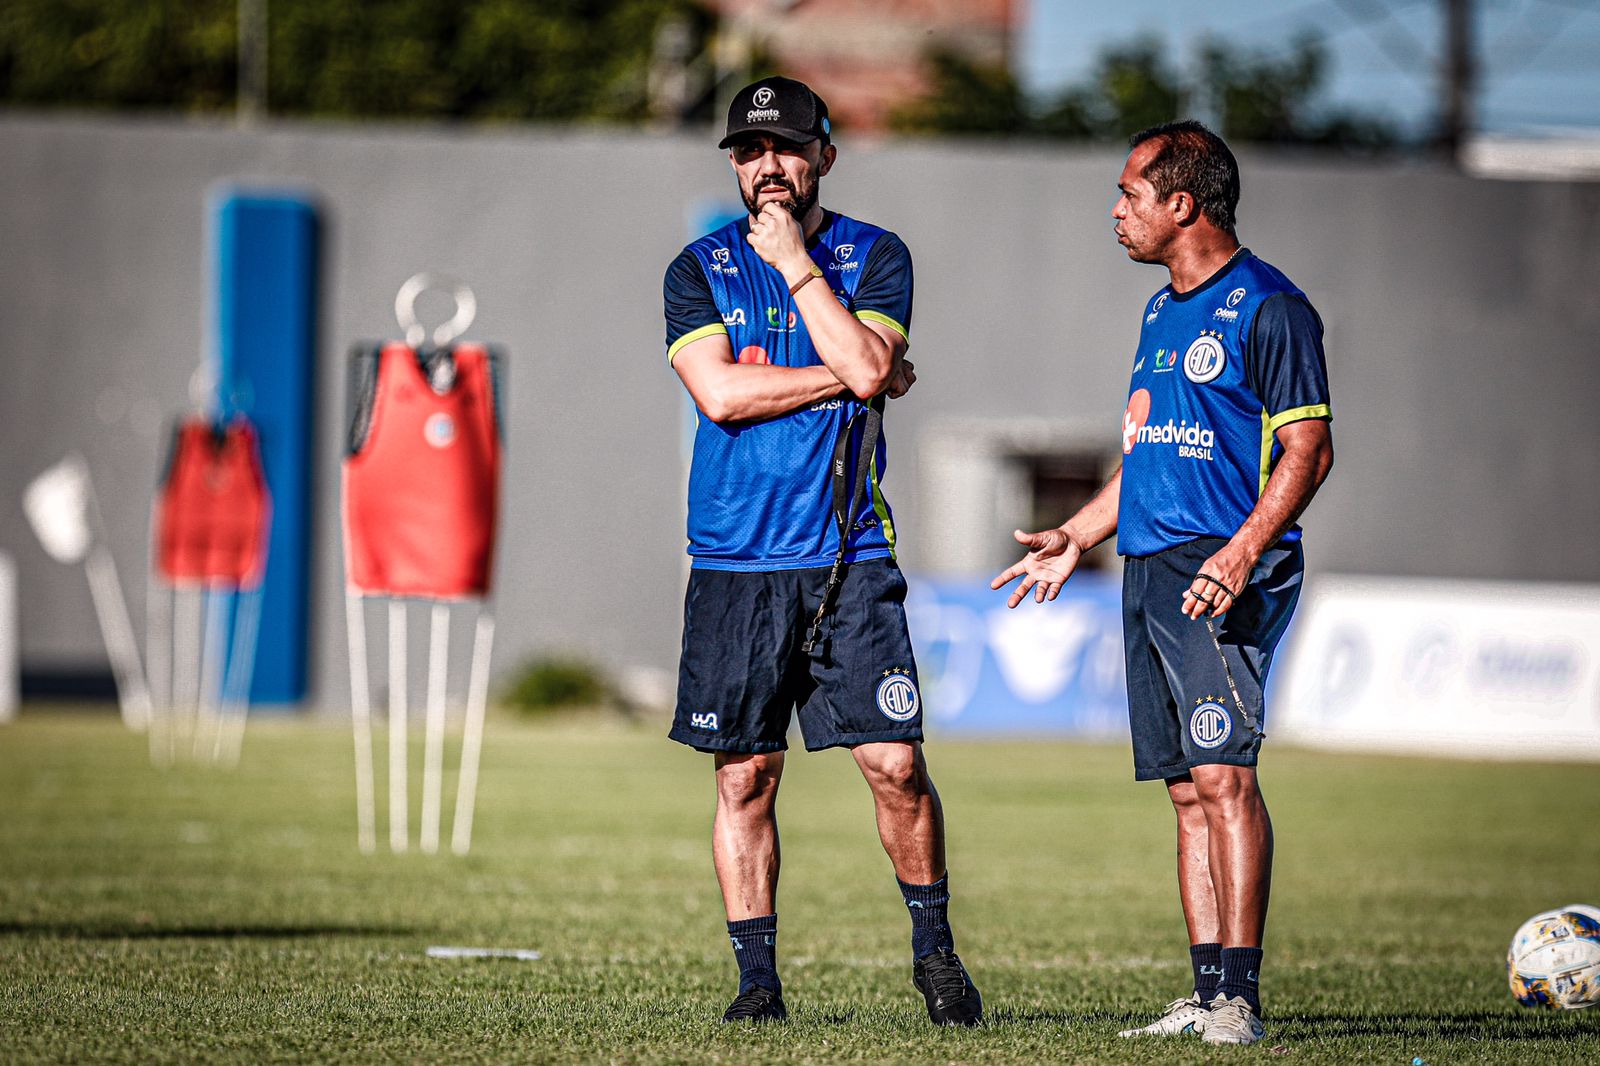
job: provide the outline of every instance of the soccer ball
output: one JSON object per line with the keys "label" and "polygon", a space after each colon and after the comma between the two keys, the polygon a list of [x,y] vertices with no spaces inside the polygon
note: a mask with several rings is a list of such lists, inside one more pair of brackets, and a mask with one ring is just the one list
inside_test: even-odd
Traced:
{"label": "soccer ball", "polygon": [[1600,1002],[1600,909],[1579,903],[1535,915],[1523,924],[1513,937],[1507,957],[1507,969],[1511,994],[1522,1006],[1579,1009]]}

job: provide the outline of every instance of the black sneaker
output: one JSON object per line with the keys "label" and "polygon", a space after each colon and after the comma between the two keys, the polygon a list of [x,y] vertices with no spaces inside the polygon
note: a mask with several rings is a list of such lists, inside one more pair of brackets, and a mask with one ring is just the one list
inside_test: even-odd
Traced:
{"label": "black sneaker", "polygon": [[924,996],[930,1020],[936,1024],[950,1026],[975,1026],[982,1022],[982,999],[957,955],[952,951],[941,950],[914,961],[913,977],[915,986]]}
{"label": "black sneaker", "polygon": [[738,995],[726,1010],[722,1019],[723,1023],[786,1021],[787,1013],[780,992],[756,985]]}

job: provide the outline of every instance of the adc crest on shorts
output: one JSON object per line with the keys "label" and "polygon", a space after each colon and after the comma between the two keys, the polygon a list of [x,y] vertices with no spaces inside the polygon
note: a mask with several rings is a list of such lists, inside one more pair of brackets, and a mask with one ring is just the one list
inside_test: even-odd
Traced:
{"label": "adc crest on shorts", "polygon": [[886,671],[876,690],[876,705],[884,716],[896,722],[906,722],[916,717],[920,710],[920,698],[916,685],[902,667]]}
{"label": "adc crest on shorts", "polygon": [[1197,701],[1197,705],[1191,714],[1189,722],[1190,737],[1197,746],[1208,750],[1218,748],[1227,742],[1232,732],[1232,720],[1227,710],[1216,698],[1208,698],[1203,701]]}

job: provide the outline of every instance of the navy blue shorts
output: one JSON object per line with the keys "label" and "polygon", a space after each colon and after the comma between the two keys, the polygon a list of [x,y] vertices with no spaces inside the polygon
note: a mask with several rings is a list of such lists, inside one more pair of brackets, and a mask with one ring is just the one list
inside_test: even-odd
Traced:
{"label": "navy blue shorts", "polygon": [[[1255,765],[1263,736],[1240,716],[1222,661],[1202,618],[1192,620],[1182,613],[1183,595],[1204,563],[1227,542],[1221,539],[1203,538],[1153,555],[1125,559],[1123,597],[1124,644],[1135,776],[1139,780],[1174,778],[1201,764]],[[1301,589],[1303,554],[1298,541],[1266,550],[1236,602],[1220,619],[1212,619],[1240,698],[1256,726],[1264,728],[1263,690],[1274,651],[1290,620]]]}
{"label": "navy blue shorts", "polygon": [[686,597],[677,707],[669,737],[699,750],[756,753],[786,750],[791,713],[797,708],[807,750],[885,741],[921,741],[922,707],[904,609],[906,581],[892,558],[849,563],[811,654],[801,647],[827,581],[828,568],[767,572],[691,571]]}

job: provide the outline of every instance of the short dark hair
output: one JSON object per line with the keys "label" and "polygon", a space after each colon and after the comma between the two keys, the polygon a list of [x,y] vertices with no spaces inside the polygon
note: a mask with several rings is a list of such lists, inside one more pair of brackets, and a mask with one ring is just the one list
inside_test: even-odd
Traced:
{"label": "short dark hair", "polygon": [[1158,139],[1162,142],[1154,157],[1140,175],[1152,183],[1158,198],[1164,201],[1179,191],[1187,191],[1194,197],[1201,212],[1216,227],[1232,234],[1236,225],[1236,210],[1240,195],[1240,177],[1235,157],[1222,138],[1198,121],[1188,120],[1154,126],[1134,134],[1128,142],[1131,150],[1146,142]]}

